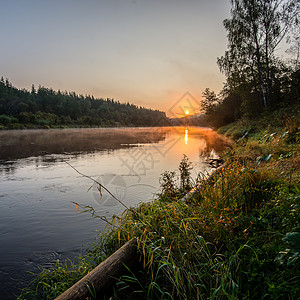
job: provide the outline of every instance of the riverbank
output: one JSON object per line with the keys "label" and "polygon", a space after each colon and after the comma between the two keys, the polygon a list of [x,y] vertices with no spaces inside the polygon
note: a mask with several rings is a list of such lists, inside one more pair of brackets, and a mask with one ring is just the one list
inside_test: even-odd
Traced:
{"label": "riverbank", "polygon": [[[107,125],[103,125],[75,124],[71,124],[49,125],[39,125],[31,124],[11,123],[13,124],[6,125],[0,124],[0,131],[11,130],[26,130],[55,129],[91,129],[96,128],[94,129],[101,128],[132,128],[161,127],[159,124],[150,126],[146,125],[137,125],[131,124],[124,126],[117,123],[115,124]],[[172,126],[170,125],[164,125],[167,126]]]}
{"label": "riverbank", "polygon": [[23,291],[19,299],[28,299],[36,297],[43,299],[52,299],[73,284],[132,237],[139,237],[139,250],[143,257],[140,266],[119,279],[114,289],[114,299],[141,299],[199,299],[212,298],[249,299],[296,299],[300,292],[299,253],[300,228],[299,211],[299,172],[300,162],[299,149],[299,119],[297,114],[289,114],[285,120],[278,112],[278,121],[272,115],[253,122],[243,120],[219,130],[232,137],[236,142],[234,146],[223,153],[222,158],[228,166],[216,176],[213,183],[205,185],[186,203],[180,200],[190,186],[188,159],[181,164],[181,181],[177,182],[171,172],[165,172],[161,178],[162,190],[158,198],[150,203],[143,203],[129,211],[121,218],[114,217],[114,226],[109,228],[88,250],[86,255],[78,258],[75,262],[58,263],[51,269],[44,269],[36,279],[31,288]]}

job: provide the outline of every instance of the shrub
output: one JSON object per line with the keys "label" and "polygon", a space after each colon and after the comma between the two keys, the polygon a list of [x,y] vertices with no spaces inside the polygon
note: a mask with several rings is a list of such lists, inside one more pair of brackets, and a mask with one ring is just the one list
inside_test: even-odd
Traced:
{"label": "shrub", "polygon": [[12,119],[10,116],[4,115],[0,115],[0,124],[7,125],[11,123]]}

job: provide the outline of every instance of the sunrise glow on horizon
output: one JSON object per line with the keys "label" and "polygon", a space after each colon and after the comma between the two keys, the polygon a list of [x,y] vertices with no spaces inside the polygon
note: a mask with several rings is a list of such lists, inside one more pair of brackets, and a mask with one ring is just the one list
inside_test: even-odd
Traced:
{"label": "sunrise glow on horizon", "polygon": [[1,50],[0,74],[18,88],[30,90],[32,84],[57,90],[73,92],[84,95],[92,95],[96,98],[108,98],[123,102],[129,102],[136,105],[165,111],[169,115],[168,110],[185,92],[190,92],[196,99],[200,99],[203,91],[207,87],[218,92],[223,87],[224,77],[219,71],[216,61],[218,56],[224,55],[227,42],[222,22],[230,16],[230,0],[217,0],[191,1],[187,2],[131,0],[97,1],[41,1],[29,0],[23,2],[12,0],[1,3],[0,25],[7,30],[2,32],[3,45]]}

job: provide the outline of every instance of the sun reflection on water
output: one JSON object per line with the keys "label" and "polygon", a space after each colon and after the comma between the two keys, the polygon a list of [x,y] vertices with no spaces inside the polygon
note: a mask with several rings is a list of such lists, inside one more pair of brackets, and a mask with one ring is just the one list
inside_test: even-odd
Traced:
{"label": "sun reflection on water", "polygon": [[185,129],[185,144],[189,143],[188,142],[188,129]]}

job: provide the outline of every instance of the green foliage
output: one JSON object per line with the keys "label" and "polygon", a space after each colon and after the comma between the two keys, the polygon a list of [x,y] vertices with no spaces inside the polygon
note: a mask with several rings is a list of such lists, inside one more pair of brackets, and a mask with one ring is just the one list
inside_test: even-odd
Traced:
{"label": "green foliage", "polygon": [[175,180],[175,171],[169,172],[171,171],[164,171],[166,172],[162,173],[160,178],[159,179],[160,184],[162,189],[161,194],[166,197],[164,198],[171,199],[176,195],[177,189],[176,183]]}
{"label": "green foliage", "polygon": [[11,117],[10,117],[6,115],[0,115],[0,124],[5,125],[6,125],[10,124],[12,120]]}
{"label": "green foliage", "polygon": [[293,192],[287,192],[283,187],[277,188],[281,183],[277,177],[274,178],[268,173],[243,168],[239,165],[229,166],[216,180],[214,186],[206,185],[188,205],[180,201],[166,202],[157,200],[153,203],[140,205],[135,211],[122,220],[118,231],[119,240],[124,241],[133,236],[139,236],[141,251],[144,255],[143,268],[139,273],[120,278],[121,283],[117,287],[114,299],[121,299],[132,292],[132,299],[157,299],[161,298],[172,299],[219,298],[226,297],[236,299],[246,298],[257,299],[268,297],[279,299],[288,295],[295,298],[300,291],[300,287],[297,281],[298,272],[293,268],[278,266],[275,260],[280,250],[284,248],[281,237],[285,230],[291,229],[293,221],[283,227],[285,217],[288,213],[285,208],[285,203],[280,200],[288,194],[293,198]]}
{"label": "green foliage", "polygon": [[[138,238],[138,250],[142,257],[140,266],[129,268],[127,273],[118,280],[113,292],[112,299],[296,299],[300,292],[299,251],[300,211],[298,180],[300,171],[294,168],[290,176],[285,175],[292,171],[289,165],[296,163],[298,155],[297,145],[291,145],[280,135],[267,136],[259,135],[239,143],[231,150],[222,155],[228,165],[215,176],[212,183],[203,185],[187,203],[180,200],[182,196],[182,186],[177,185],[175,172],[164,172],[160,180],[162,191],[155,201],[141,204],[125,213],[122,218],[114,217],[112,226],[88,250],[87,257],[81,257],[76,264],[57,264],[50,270],[44,270],[34,282],[34,287],[23,292],[21,299],[31,299],[38,294],[40,298],[47,299],[56,296],[82,276],[90,269],[134,236]],[[190,165],[188,158],[184,156],[179,169],[184,178],[190,177]],[[259,165],[255,159],[258,154],[268,153],[273,148],[273,156]],[[277,153],[288,146],[293,155],[280,158]]]}
{"label": "green foliage", "polygon": [[300,108],[299,104],[291,104],[273,111],[266,111],[260,114],[259,118],[252,119],[242,118],[233,123],[227,125],[219,128],[218,133],[223,134],[235,140],[237,140],[243,136],[246,131],[248,132],[250,137],[255,137],[258,133],[264,136],[270,135],[275,132],[289,143],[296,143],[298,142],[300,127]]}
{"label": "green foliage", "polygon": [[129,210],[121,217],[113,216],[112,225],[87,251],[87,255],[78,258],[76,262],[58,263],[50,269],[45,270],[37,277],[32,286],[24,290],[19,299],[49,299],[57,296],[132,237],[137,237],[139,243],[138,250],[141,255],[141,264],[132,268],[118,280],[112,295],[112,299],[286,299],[296,299],[300,293],[299,249],[300,215],[299,181],[300,171],[300,147],[296,140],[300,125],[296,122],[300,106],[293,105],[261,116],[257,121],[243,119],[220,130],[235,137],[238,142],[221,155],[227,166],[208,183],[202,185],[188,203],[181,201],[187,187],[192,183],[190,163],[185,155],[179,166],[179,176],[174,172],[164,172],[159,180],[162,190],[155,201],[141,204]]}
{"label": "green foliage", "polygon": [[180,186],[183,192],[187,192],[190,188],[191,190],[191,175],[192,165],[187,156],[184,154],[182,159],[179,165],[180,179]]}
{"label": "green foliage", "polygon": [[[219,128],[242,117],[249,119],[259,120],[261,113],[266,110],[272,111],[291,104],[299,103],[299,85],[300,71],[296,62],[296,69],[288,68],[288,63],[276,55],[276,49],[285,36],[295,28],[298,28],[300,7],[299,1],[293,0],[284,1],[278,0],[255,0],[251,1],[239,0],[232,0],[231,17],[223,22],[225,28],[227,32],[228,48],[223,56],[219,57],[217,61],[220,70],[226,77],[226,82],[218,98],[213,91],[206,89],[203,94],[204,98],[203,107],[211,126]],[[300,51],[293,51],[297,62]],[[296,41],[299,37],[295,33]]]}
{"label": "green foliage", "polygon": [[33,87],[31,92],[24,90],[20,90],[12,86],[10,82],[3,79],[0,83],[0,124],[7,128],[16,127],[17,125],[8,126],[13,123],[22,124],[28,128],[60,127],[64,125],[75,126],[159,126],[168,125],[168,120],[165,114],[161,111],[148,109],[127,103],[121,103],[112,99],[96,99],[92,96],[88,96],[78,95],[73,92],[62,92],[40,86],[37,91]]}
{"label": "green foliage", "polygon": [[285,264],[289,267],[293,266],[300,267],[300,233],[298,232],[294,232],[290,233],[287,233],[285,237],[282,240],[286,242],[288,244],[289,248],[284,251],[280,252],[280,254],[276,259],[281,265]]}
{"label": "green foliage", "polygon": [[160,195],[160,199],[166,201],[172,201],[177,200],[181,197],[183,197],[186,192],[191,189],[193,180],[191,176],[192,165],[187,156],[184,154],[178,168],[179,172],[179,178],[180,186],[178,186],[176,178],[176,171],[166,171],[162,173],[159,179],[160,184],[162,189]]}
{"label": "green foliage", "polygon": [[17,299],[53,299],[59,295],[64,291],[75,283],[88,273],[95,265],[91,265],[86,259],[80,258],[80,260],[77,264],[73,261],[67,261],[62,264],[59,260],[49,269],[43,269],[42,271],[34,281],[32,284],[36,285],[35,291],[27,288],[23,289],[22,295]]}
{"label": "green foliage", "polygon": [[215,106],[219,104],[219,100],[217,96],[214,91],[210,91],[209,87],[208,89],[207,87],[202,94],[203,97],[201,103],[201,110],[205,113],[209,114],[209,112],[213,110]]}

